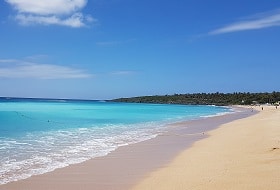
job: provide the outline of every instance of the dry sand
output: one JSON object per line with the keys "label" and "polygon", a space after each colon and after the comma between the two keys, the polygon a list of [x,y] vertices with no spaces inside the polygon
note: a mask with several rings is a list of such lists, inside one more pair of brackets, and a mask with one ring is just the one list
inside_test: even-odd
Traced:
{"label": "dry sand", "polygon": [[132,189],[137,190],[153,190],[157,189],[166,190],[222,190],[262,190],[266,189],[271,190],[280,190],[280,110],[272,106],[264,106],[263,112],[260,107],[256,107],[261,112],[250,117],[238,120],[225,124],[209,133],[210,137],[198,141],[189,149],[187,149],[180,154],[169,164],[165,167],[151,173]]}
{"label": "dry sand", "polygon": [[[150,173],[168,165],[173,159],[183,151],[191,146],[196,141],[207,137],[206,132],[214,129],[224,123],[233,121],[242,118],[247,117],[252,114],[250,110],[243,110],[243,112],[221,116],[179,123],[171,126],[167,132],[153,139],[132,145],[121,147],[115,151],[104,157],[96,158],[80,164],[76,164],[41,175],[36,176],[23,180],[6,184],[0,186],[0,190],[15,190],[19,189],[24,190],[59,190],[63,189],[72,190],[90,190],[94,189],[103,190],[119,190],[130,189],[136,184]],[[155,189],[162,189],[157,187]]]}

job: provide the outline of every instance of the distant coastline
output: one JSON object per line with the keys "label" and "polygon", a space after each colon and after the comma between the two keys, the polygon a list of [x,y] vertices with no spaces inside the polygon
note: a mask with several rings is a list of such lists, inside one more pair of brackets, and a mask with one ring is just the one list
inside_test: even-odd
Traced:
{"label": "distant coastline", "polygon": [[269,92],[261,93],[248,93],[250,92],[244,93],[239,92],[231,93],[218,93],[220,92],[212,93],[201,93],[185,94],[163,95],[147,96],[143,96],[128,98],[122,98],[111,100],[117,102],[141,103],[145,103],[168,104],[175,104],[198,105],[215,105],[219,106],[238,105],[249,105],[270,104],[274,104],[279,105],[280,99],[280,92],[274,92],[267,93]]}
{"label": "distant coastline", "polygon": [[273,104],[280,105],[280,91],[274,91],[272,92],[265,92],[255,93],[245,92],[223,93],[218,92],[214,93],[191,93],[183,94],[165,95],[161,95],[141,96],[124,98],[108,99],[104,99],[100,100],[96,99],[86,99],[64,98],[48,98],[26,97],[0,97],[0,101],[30,101],[28,100],[35,101],[58,101],[87,102],[114,102],[137,103],[143,103],[166,104],[172,104],[195,105],[215,105],[219,106],[240,105],[250,105],[269,104]]}

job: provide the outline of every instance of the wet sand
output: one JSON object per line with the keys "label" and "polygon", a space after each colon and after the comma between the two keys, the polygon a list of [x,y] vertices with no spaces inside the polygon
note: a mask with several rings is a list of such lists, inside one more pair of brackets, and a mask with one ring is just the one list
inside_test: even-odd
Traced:
{"label": "wet sand", "polygon": [[260,107],[255,108],[261,112],[250,117],[234,121],[223,125],[209,133],[209,137],[196,142],[192,147],[182,152],[165,167],[150,173],[132,189],[136,190],[150,190],[154,189],[169,190],[184,190],[188,189],[195,190],[217,190],[221,189],[232,190],[262,190],[266,189],[273,190],[280,190],[280,110],[272,106],[264,106],[262,111]]}
{"label": "wet sand", "polygon": [[[253,114],[250,110],[243,110],[243,112],[208,118],[178,123],[170,126],[168,131],[153,139],[132,145],[120,147],[120,148],[104,157],[95,158],[85,162],[58,169],[52,172],[36,176],[23,180],[6,184],[0,186],[1,190],[21,189],[38,190],[54,190],[59,189],[76,190],[80,189],[84,190],[91,189],[96,189],[100,190],[104,189],[108,190],[112,189],[117,190],[131,189],[135,185],[155,171],[158,171],[165,168],[177,155],[181,155],[182,152],[192,146],[194,142],[203,139],[207,137],[207,132],[214,129],[223,124],[242,118],[247,117]],[[155,189],[162,189],[161,188],[152,188]]]}

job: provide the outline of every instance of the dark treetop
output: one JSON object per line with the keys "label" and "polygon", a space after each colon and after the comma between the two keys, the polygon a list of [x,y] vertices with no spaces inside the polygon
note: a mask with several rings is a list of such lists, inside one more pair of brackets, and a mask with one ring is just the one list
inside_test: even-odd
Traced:
{"label": "dark treetop", "polygon": [[204,105],[243,105],[260,104],[264,104],[268,103],[273,104],[279,104],[280,98],[280,92],[275,92],[270,93],[242,93],[238,92],[232,93],[218,93],[220,92],[212,93],[204,93],[184,94],[164,95],[146,96],[127,98],[121,98],[112,100],[110,101],[117,102],[143,103],[148,103],[171,104],[181,104]]}

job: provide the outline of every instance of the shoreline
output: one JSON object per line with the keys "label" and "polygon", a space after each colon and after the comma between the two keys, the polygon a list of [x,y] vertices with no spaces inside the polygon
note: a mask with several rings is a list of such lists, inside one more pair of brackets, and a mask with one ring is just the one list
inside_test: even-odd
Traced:
{"label": "shoreline", "polygon": [[[223,115],[176,123],[169,126],[168,132],[167,132],[152,139],[131,145],[120,147],[116,150],[106,156],[92,159],[79,164],[72,165],[44,174],[35,176],[22,180],[2,185],[0,185],[0,189],[47,189],[93,189],[130,189],[149,173],[163,167],[173,160],[178,154],[192,146],[193,143],[207,137],[206,132],[217,128],[222,124],[226,123],[252,115],[251,111],[246,108],[246,111]],[[244,108],[234,108],[244,110]]]}
{"label": "shoreline", "polygon": [[181,190],[189,189],[196,190],[215,190],[219,189],[240,190],[261,190],[265,189],[278,190],[280,186],[280,140],[279,136],[280,132],[280,111],[274,106],[261,106],[253,109],[260,112],[250,117],[223,124],[218,128],[209,132],[209,137],[195,142],[192,147],[183,151],[174,158],[166,167],[157,169],[156,171],[151,172],[142,179],[138,184],[134,186],[133,190],[140,190],[157,189],[168,190],[172,189]]}

